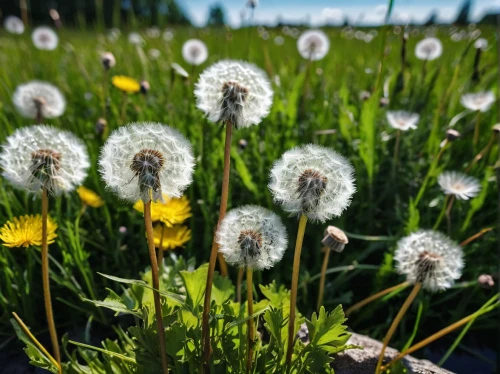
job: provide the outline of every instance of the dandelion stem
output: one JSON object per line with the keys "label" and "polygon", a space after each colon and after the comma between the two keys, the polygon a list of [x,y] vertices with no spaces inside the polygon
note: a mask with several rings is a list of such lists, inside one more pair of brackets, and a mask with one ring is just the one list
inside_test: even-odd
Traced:
{"label": "dandelion stem", "polygon": [[157,252],[157,261],[159,269],[159,272],[161,275],[164,269],[163,260],[163,254],[164,256],[163,249],[163,238],[165,225],[163,223],[159,223],[161,224],[161,233],[159,245]]}
{"label": "dandelion stem", "polygon": [[126,108],[128,101],[128,96],[126,92],[124,91],[122,94],[122,104],[120,114],[120,122],[122,122],[118,125],[123,125],[126,115]]}
{"label": "dandelion stem", "polygon": [[422,282],[416,282],[412,291],[399,311],[396,317],[393,321],[384,339],[383,344],[378,361],[376,369],[375,374],[379,374],[381,370],[383,359],[384,359],[385,351],[395,331],[403,317],[406,312],[419,292],[422,286]]}
{"label": "dandelion stem", "polygon": [[54,359],[54,358],[36,338],[31,332],[18,315],[14,312],[12,312],[13,315],[19,325],[23,331],[32,341],[37,347],[58,369],[59,373],[62,373],[60,363]]}
{"label": "dandelion stem", "polygon": [[295,330],[296,308],[296,303],[298,283],[300,260],[301,253],[304,235],[308,217],[303,214],[300,216],[297,236],[294,257],[291,288],[290,301],[290,312],[288,326],[288,342],[286,360],[286,365],[290,368],[294,343],[295,339]]}
{"label": "dandelion stem", "polygon": [[348,316],[353,312],[358,310],[359,309],[375,300],[392,292],[398,290],[402,288],[405,288],[410,284],[406,281],[395,286],[391,287],[388,288],[368,297],[361,301],[355,304],[347,309],[345,314]]}
{"label": "dandelion stem", "polygon": [[41,255],[42,275],[42,279],[45,307],[48,327],[53,349],[54,356],[58,364],[59,372],[62,373],[61,368],[61,360],[59,344],[53,314],[50,289],[49,267],[47,230],[48,222],[48,192],[47,187],[43,187],[42,194],[42,240]]}
{"label": "dandelion stem", "polygon": [[327,246],[323,247],[324,253],[324,257],[321,272],[321,276],[320,280],[318,297],[317,306],[317,310],[319,313],[319,310],[322,304],[323,304],[324,290],[326,274],[327,266],[328,266],[328,262],[331,250]]}
{"label": "dandelion stem", "polygon": [[479,111],[477,111],[475,123],[474,134],[474,138],[473,142],[474,148],[476,148],[479,141],[480,129],[480,124],[481,112]]}
{"label": "dandelion stem", "polygon": [[465,246],[469,244],[471,242],[480,237],[486,233],[494,229],[492,228],[494,227],[489,227],[481,230],[477,233],[468,238],[460,243],[460,246],[464,247]]}
{"label": "dandelion stem", "polygon": [[241,303],[241,286],[244,274],[244,268],[239,268],[238,272],[236,288],[236,301],[239,303]]}
{"label": "dandelion stem", "polygon": [[447,195],[444,202],[442,209],[433,227],[433,230],[437,230],[441,223],[446,211],[447,211],[448,204],[451,198],[451,195]]}
{"label": "dandelion stem", "polygon": [[42,124],[43,122],[43,117],[42,110],[41,106],[37,106],[36,113],[36,124]]}
{"label": "dandelion stem", "polygon": [[102,101],[103,99],[102,108],[102,116],[106,121],[106,104],[108,93],[108,70],[106,69],[104,69],[103,84],[102,91],[103,89],[103,94]]}
{"label": "dandelion stem", "polygon": [[[208,373],[208,365],[211,353],[209,322],[209,318],[211,299],[211,294],[216,261],[218,250],[218,245],[214,236],[212,243],[207,279],[204,302],[204,308],[202,318],[202,335],[204,371]],[[218,221],[216,231],[217,231],[226,213],[229,188],[230,154],[232,131],[232,124],[228,122],[225,124],[226,128],[226,134],[224,156],[224,166],[220,208]]]}
{"label": "dandelion stem", "polygon": [[473,320],[484,314],[485,314],[498,307],[498,302],[484,309],[482,308],[474,313],[460,320],[434,334],[397,355],[396,357],[382,368],[381,369],[386,369],[402,359],[403,357],[416,351],[422,348],[438,339],[447,334],[455,330]]}
{"label": "dandelion stem", "polygon": [[495,137],[493,133],[488,143],[474,158],[464,171],[468,173],[476,163],[480,161],[490,150],[493,145],[495,138]]}
{"label": "dandelion stem", "polygon": [[396,135],[395,145],[393,157],[393,163],[392,176],[394,180],[397,171],[398,157],[400,145],[401,131],[399,130],[397,130]]}
{"label": "dandelion stem", "polygon": [[[253,352],[254,332],[254,322],[252,317],[247,321],[248,335],[247,363],[247,373],[251,373]],[[248,268],[246,272],[247,292],[247,302],[248,316],[253,316],[253,268]]]}
{"label": "dandelion stem", "polygon": [[159,281],[158,266],[155,249],[153,229],[151,217],[151,201],[144,203],[144,219],[148,243],[148,246],[151,264],[152,278],[153,287],[155,290],[153,293],[155,309],[155,313],[159,343],[162,366],[162,371],[164,374],[168,374],[168,365],[166,349],[165,335],[162,317],[162,309],[159,291],[156,291],[160,289]]}
{"label": "dandelion stem", "polygon": [[451,234],[451,211],[453,204],[455,200],[455,195],[451,195],[449,199],[448,204],[446,211],[447,225],[447,231],[449,237]]}

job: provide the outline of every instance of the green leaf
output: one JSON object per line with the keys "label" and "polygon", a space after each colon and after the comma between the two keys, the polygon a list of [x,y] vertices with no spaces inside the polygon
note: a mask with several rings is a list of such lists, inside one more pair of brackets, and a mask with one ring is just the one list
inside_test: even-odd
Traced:
{"label": "green leaf", "polygon": [[227,301],[231,299],[234,294],[234,287],[230,279],[226,277],[223,277],[217,274],[214,275],[212,292],[211,296],[213,301],[218,305],[222,305]]}
{"label": "green leaf", "polygon": [[330,346],[335,347],[343,346],[348,340],[351,334],[347,332],[347,326],[342,324],[346,321],[342,308],[339,304],[330,314],[326,313],[325,309],[322,305],[319,312],[319,314],[313,313],[311,321],[306,320],[309,332],[310,343],[312,347]]}
{"label": "green leaf", "polygon": [[194,312],[196,312],[197,308],[201,306],[205,292],[208,270],[208,263],[202,265],[197,269],[193,271],[181,271],[180,274],[184,283],[186,290],[186,297],[187,295],[186,303],[191,309]]}
{"label": "green leaf", "polygon": [[467,213],[467,214],[460,231],[464,232],[468,228],[475,213],[484,205],[488,192],[489,180],[493,174],[493,169],[489,167],[485,169],[485,173],[482,182],[482,186],[481,191],[478,196],[471,200],[470,204],[470,208]]}
{"label": "green leaf", "polygon": [[379,110],[379,95],[374,95],[370,96],[372,97],[363,103],[360,121],[360,141],[359,150],[360,156],[366,167],[369,183],[372,184],[375,170],[376,153],[375,152],[376,128],[376,121]]}
{"label": "green leaf", "polygon": [[252,176],[246,165],[244,161],[234,146],[231,150],[231,156],[234,161],[235,168],[243,183],[246,188],[254,194],[256,200],[259,200],[260,194],[259,190],[253,181]]}
{"label": "green leaf", "polygon": [[130,309],[124,302],[124,300],[111,289],[107,289],[109,294],[104,301],[100,301],[87,299],[84,298],[83,301],[91,303],[99,307],[104,307],[113,310],[117,312],[139,316],[141,315],[140,311],[134,309]]}
{"label": "green leaf", "polygon": [[82,343],[70,340],[68,342],[74,345],[75,345],[88,349],[96,351],[103,353],[107,355],[113,356],[118,358],[129,363],[136,364],[136,363],[135,359],[126,356],[115,352],[97,347],[96,347]]}
{"label": "green leaf", "polygon": [[417,229],[419,228],[420,214],[420,213],[413,199],[414,198],[410,198],[409,206],[408,211],[409,211],[409,215],[405,228],[405,232],[408,234],[413,232]]}

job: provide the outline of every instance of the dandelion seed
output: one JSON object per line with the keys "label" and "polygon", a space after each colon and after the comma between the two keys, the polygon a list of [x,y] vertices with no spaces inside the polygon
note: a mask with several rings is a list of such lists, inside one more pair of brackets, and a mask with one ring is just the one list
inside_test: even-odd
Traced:
{"label": "dandelion seed", "polygon": [[101,56],[101,62],[105,70],[109,70],[110,68],[115,66],[116,62],[116,60],[114,56],[111,52],[104,52]]}
{"label": "dandelion seed", "polygon": [[418,59],[428,61],[434,60],[441,56],[443,51],[443,47],[441,41],[438,39],[433,37],[429,37],[422,40],[416,44],[415,50],[415,54]]}
{"label": "dandelion seed", "polygon": [[284,210],[295,216],[304,215],[314,221],[324,222],[332,217],[340,216],[343,211],[350,205],[351,198],[355,190],[353,174],[354,170],[350,163],[342,156],[330,149],[312,144],[292,148],[283,154],[281,158],[273,165],[270,176],[271,180],[269,187],[274,197],[275,202],[283,206]]}
{"label": "dandelion seed", "polygon": [[396,262],[396,268],[399,273],[407,276],[407,281],[412,284],[418,282],[422,283],[423,288],[433,292],[450,288],[454,283],[454,281],[460,278],[464,264],[462,248],[445,235],[439,232],[430,230],[421,230],[401,239],[398,243],[394,258]]}
{"label": "dandelion seed", "polygon": [[87,170],[90,165],[87,151],[83,142],[71,133],[66,131],[62,131],[46,125],[36,125],[18,129],[12,135],[8,136],[0,154],[0,165],[3,170],[2,175],[14,186],[32,193],[41,193],[43,188],[47,188],[53,195],[71,191],[81,184],[87,175]]}
{"label": "dandelion seed", "polygon": [[77,189],[77,194],[78,192],[79,197],[83,204],[94,208],[98,208],[104,205],[104,200],[95,192],[83,186],[79,186]]}
{"label": "dandelion seed", "polygon": [[4,27],[9,33],[16,34],[23,34],[25,29],[25,25],[21,19],[15,16],[7,16],[4,21]]}
{"label": "dandelion seed", "polygon": [[[169,198],[166,194],[163,197],[164,202],[159,201],[151,203],[151,218],[153,222],[161,221],[165,226],[170,227],[184,223],[189,218],[192,216],[190,203],[187,197],[183,196],[179,198]],[[136,210],[142,213],[144,212],[144,204],[142,200],[138,200],[133,207]]]}
{"label": "dandelion seed", "polygon": [[141,89],[140,83],[134,79],[126,76],[113,76],[112,79],[112,84],[123,92],[128,93],[136,93],[140,91]]}
{"label": "dandelion seed", "polygon": [[308,30],[301,34],[297,42],[297,46],[299,53],[303,58],[313,60],[311,61],[319,60],[325,57],[329,50],[330,44],[329,40],[326,34],[320,30]]}
{"label": "dandelion seed", "polygon": [[32,34],[32,40],[35,47],[41,50],[52,50],[56,49],[58,45],[59,39],[56,33],[49,27],[42,26],[35,29]]}
{"label": "dandelion seed", "polygon": [[397,130],[406,131],[410,129],[416,129],[420,116],[417,114],[404,111],[387,111],[387,119],[390,126]]}
{"label": "dandelion seed", "polygon": [[205,62],[208,57],[208,50],[205,44],[201,40],[195,39],[190,39],[183,44],[182,51],[182,55],[184,59],[188,64],[197,66]]}
{"label": "dandelion seed", "polygon": [[287,246],[287,237],[286,230],[279,217],[272,212],[259,206],[247,205],[229,211],[223,220],[219,229],[216,235],[216,239],[219,246],[219,250],[223,255],[228,263],[240,267],[262,270],[270,268],[280,261]]}
{"label": "dandelion seed", "polygon": [[496,99],[494,93],[491,91],[484,91],[486,92],[469,93],[462,95],[461,100],[461,104],[466,108],[473,111],[486,112],[489,110]]}
{"label": "dandelion seed", "polygon": [[[0,239],[5,247],[23,247],[27,248],[31,246],[42,246],[42,219],[41,215],[23,215],[25,216],[16,217],[11,221],[7,221],[0,229]],[[47,240],[48,244],[54,243],[57,234],[55,232],[58,226],[51,217],[48,217],[47,224]]]}
{"label": "dandelion seed", "polygon": [[229,60],[222,60],[203,71],[195,87],[195,94],[197,98],[197,107],[205,113],[211,122],[230,123],[238,128],[250,127],[259,123],[269,114],[273,93],[270,83],[265,73],[254,65],[249,63]]}
{"label": "dandelion seed", "polygon": [[34,119],[40,116],[44,118],[53,118],[61,116],[64,112],[66,107],[66,101],[63,95],[57,87],[49,83],[40,81],[33,81],[17,86],[17,87],[13,95],[13,102],[18,112],[25,117]]}
{"label": "dandelion seed", "polygon": [[194,159],[189,141],[178,131],[168,126],[159,123],[146,122],[142,123],[133,123],[119,128],[110,135],[102,149],[99,164],[100,172],[109,189],[113,190],[120,198],[133,202],[140,199],[145,203],[162,199],[163,194],[173,197],[180,197],[183,191],[192,181],[192,176],[194,165]]}
{"label": "dandelion seed", "polygon": [[438,178],[438,183],[443,191],[447,195],[454,195],[458,199],[467,200],[476,196],[481,190],[481,184],[477,179],[458,172],[452,171],[441,173]]}
{"label": "dandelion seed", "polygon": [[178,225],[170,227],[162,227],[162,225],[156,225],[154,228],[154,243],[156,248],[160,248],[160,242],[162,250],[175,250],[173,249],[184,247],[187,242],[191,240],[191,230],[187,227]]}

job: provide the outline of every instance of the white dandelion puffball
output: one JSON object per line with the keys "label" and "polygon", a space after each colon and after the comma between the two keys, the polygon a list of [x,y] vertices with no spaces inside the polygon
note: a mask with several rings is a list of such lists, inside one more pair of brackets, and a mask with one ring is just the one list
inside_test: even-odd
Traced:
{"label": "white dandelion puffball", "polygon": [[87,170],[90,165],[87,149],[82,141],[70,132],[61,130],[45,125],[35,125],[18,129],[6,139],[0,152],[0,165],[3,170],[2,175],[14,186],[32,193],[40,193],[44,187],[51,193],[56,195],[65,192],[69,192],[81,185],[87,175]]}
{"label": "white dandelion puffball", "polygon": [[328,52],[330,45],[329,39],[325,33],[320,30],[308,30],[301,34],[297,41],[297,46],[299,53],[303,58],[313,60],[313,61],[323,59]]}
{"label": "white dandelion puffball", "polygon": [[219,229],[216,234],[216,240],[219,245],[219,252],[221,252],[228,263],[235,266],[260,270],[271,268],[276,263],[280,261],[287,247],[287,235],[286,230],[279,217],[274,213],[269,210],[259,206],[249,205],[230,210],[223,220]]}
{"label": "white dandelion puffball", "polygon": [[434,37],[429,37],[419,41],[416,45],[415,50],[415,54],[418,59],[423,60],[428,60],[426,61],[434,60],[441,56],[443,51],[443,47],[441,41]]}
{"label": "white dandelion puffball", "polygon": [[418,114],[404,111],[388,111],[386,115],[390,126],[397,130],[406,131],[410,129],[417,129],[417,124],[420,118]]}
{"label": "white dandelion puffball", "polygon": [[115,56],[110,52],[105,52],[101,54],[101,62],[103,66],[106,70],[109,70],[110,68],[115,66],[116,62]]}
{"label": "white dandelion puffball", "polygon": [[4,27],[9,33],[16,34],[23,34],[25,29],[25,27],[23,21],[19,18],[15,16],[9,16],[5,18],[4,23]]}
{"label": "white dandelion puffball", "polygon": [[211,122],[230,123],[238,128],[249,127],[260,123],[269,113],[272,102],[273,92],[266,73],[254,65],[246,62],[229,60],[222,60],[204,70],[195,86],[195,94],[197,98],[197,107],[205,113]]}
{"label": "white dandelion puffball", "polygon": [[476,49],[485,50],[488,46],[488,40],[484,38],[479,38],[474,42],[474,46]]}
{"label": "white dandelion puffball", "polygon": [[142,45],[144,42],[144,40],[140,34],[136,32],[130,32],[128,35],[128,42],[135,45]]}
{"label": "white dandelion puffball", "polygon": [[201,41],[197,39],[190,39],[183,44],[182,51],[182,55],[184,59],[188,64],[197,66],[205,62],[208,57],[208,50],[205,44]]}
{"label": "white dandelion puffball", "polygon": [[487,92],[469,93],[462,95],[461,100],[461,104],[466,108],[470,110],[476,111],[485,112],[489,110],[496,99],[494,93],[491,91],[485,91]]}
{"label": "white dandelion puffball", "polygon": [[194,159],[190,143],[180,132],[166,125],[150,122],[133,123],[120,127],[111,134],[102,148],[99,163],[100,173],[108,188],[117,194],[122,199],[134,202],[142,199],[144,203],[151,201],[162,200],[162,195],[165,194],[170,197],[180,197],[185,188],[191,183],[194,165]]}
{"label": "white dandelion puffball", "polygon": [[57,35],[50,27],[40,26],[35,29],[32,34],[32,40],[35,47],[41,50],[52,50],[56,49],[58,45],[59,39]]}
{"label": "white dandelion puffball", "polygon": [[17,86],[17,87],[13,95],[13,102],[16,108],[21,115],[28,118],[36,118],[38,111],[41,111],[42,116],[45,118],[53,118],[61,116],[64,112],[66,107],[66,101],[63,95],[58,88],[51,84],[43,81],[33,81]]}
{"label": "white dandelion puffball", "polygon": [[462,200],[467,200],[474,197],[478,195],[481,190],[481,185],[479,181],[475,178],[459,172],[451,171],[447,171],[442,173],[438,177],[438,183],[441,188],[446,195],[454,195],[457,199]]}
{"label": "white dandelion puffball", "polygon": [[430,230],[421,230],[403,238],[398,242],[394,257],[398,273],[406,275],[407,281],[413,284],[417,282],[421,282],[423,288],[433,292],[450,288],[454,283],[454,281],[460,278],[464,264],[462,248],[445,235],[439,232]]}
{"label": "white dandelion puffball", "polygon": [[324,222],[332,217],[338,217],[350,204],[352,195],[355,191],[354,178],[354,170],[348,160],[331,149],[311,144],[296,147],[286,152],[282,156],[273,166],[270,173],[270,182],[269,187],[276,203],[282,205],[284,210],[296,216],[305,214],[310,220]]}

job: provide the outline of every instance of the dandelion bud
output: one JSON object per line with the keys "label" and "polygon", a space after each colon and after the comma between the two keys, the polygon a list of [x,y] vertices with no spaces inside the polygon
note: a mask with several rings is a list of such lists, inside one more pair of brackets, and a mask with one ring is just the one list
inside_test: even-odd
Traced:
{"label": "dandelion bud", "polygon": [[389,98],[385,97],[382,97],[379,102],[379,106],[381,107],[385,107],[389,105],[390,101]]}
{"label": "dandelion bud", "polygon": [[114,55],[110,52],[104,52],[101,56],[101,61],[103,66],[105,70],[109,70],[111,67],[115,66],[116,62]]}
{"label": "dandelion bud", "polygon": [[244,139],[240,139],[238,143],[238,147],[242,150],[246,149],[248,145],[248,142]]}
{"label": "dandelion bud", "polygon": [[330,249],[339,253],[343,251],[345,246],[348,242],[348,238],[342,230],[334,226],[329,226],[325,231],[325,236],[322,241],[322,244]]}
{"label": "dandelion bud", "polygon": [[144,80],[143,79],[140,83],[140,89],[142,94],[146,95],[148,93],[150,89],[150,85],[148,81]]}
{"label": "dandelion bud", "polygon": [[497,134],[500,134],[500,123],[495,124],[492,128],[492,131]]}
{"label": "dandelion bud", "polygon": [[107,128],[107,121],[103,118],[99,118],[96,123],[95,128],[95,133],[101,137]]}
{"label": "dandelion bud", "polygon": [[457,131],[453,129],[448,129],[446,132],[446,140],[450,142],[454,141],[455,140],[460,137],[460,133]]}
{"label": "dandelion bud", "polygon": [[478,283],[482,288],[489,289],[493,288],[495,284],[494,280],[492,276],[487,274],[483,274],[478,277]]}

